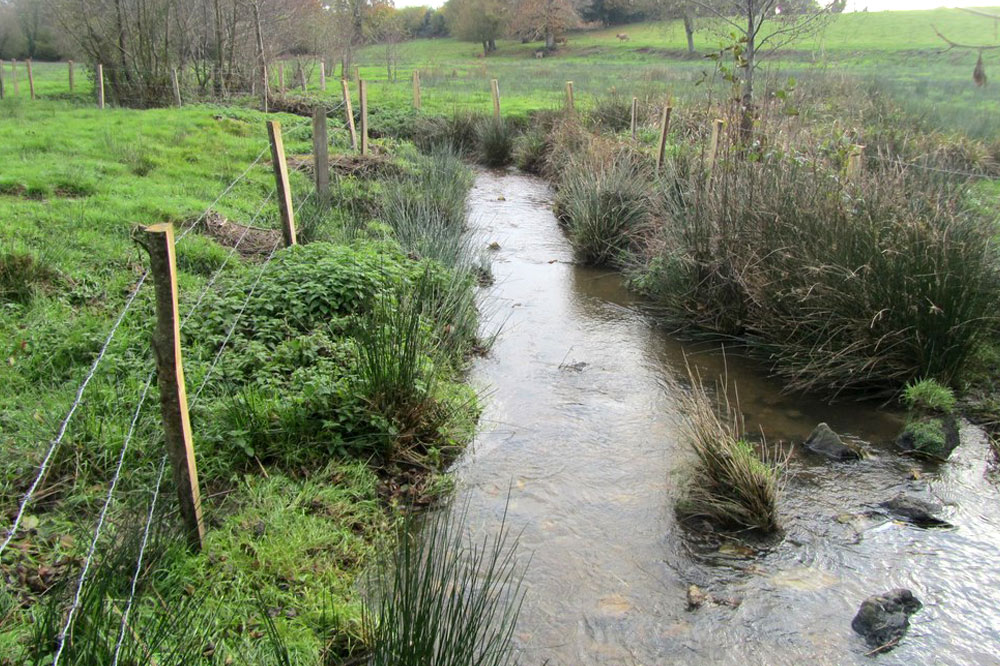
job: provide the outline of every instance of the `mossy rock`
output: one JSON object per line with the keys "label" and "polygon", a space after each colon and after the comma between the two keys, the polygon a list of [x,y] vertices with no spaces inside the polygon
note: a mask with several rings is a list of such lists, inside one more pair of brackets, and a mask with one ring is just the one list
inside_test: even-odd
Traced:
{"label": "mossy rock", "polygon": [[917,455],[944,460],[948,458],[960,442],[960,437],[957,422],[952,416],[944,417],[923,417],[911,419],[904,427],[897,439],[897,444],[906,451]]}

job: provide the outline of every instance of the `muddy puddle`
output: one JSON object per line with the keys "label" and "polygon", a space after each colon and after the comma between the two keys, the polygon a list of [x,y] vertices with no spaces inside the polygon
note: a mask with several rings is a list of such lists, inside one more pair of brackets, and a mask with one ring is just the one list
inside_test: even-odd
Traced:
{"label": "muddy puddle", "polygon": [[[988,478],[986,442],[977,429],[965,427],[962,445],[946,466],[923,465],[895,454],[889,443],[900,428],[901,416],[854,403],[834,405],[782,394],[781,385],[752,363],[702,347],[686,347],[658,328],[615,273],[578,267],[550,209],[552,192],[543,181],[514,173],[479,173],[470,201],[471,228],[483,242],[500,244],[493,254],[496,283],[482,294],[487,330],[503,327],[490,356],[476,361],[471,381],[486,393],[481,435],[456,467],[459,505],[467,505],[474,529],[495,530],[506,507],[508,524],[522,532],[521,554],[530,560],[525,579],[527,594],[517,633],[520,663],[527,665],[644,664],[868,664],[868,647],[850,628],[852,617],[866,595],[908,586],[924,604],[899,648],[877,657],[879,664],[1000,664],[1000,494]],[[820,420],[868,445],[872,457],[858,462],[830,462],[797,448],[782,506],[785,536],[769,550],[752,555],[738,541],[691,545],[672,509],[692,458],[679,432],[678,382],[686,376],[685,355],[710,379],[724,371],[737,387],[749,430],[762,429],[768,439],[801,442]],[[956,526],[950,530],[926,530],[864,513],[906,489],[933,494],[945,507],[942,516]],[[687,592],[692,583],[721,602],[689,610]]]}

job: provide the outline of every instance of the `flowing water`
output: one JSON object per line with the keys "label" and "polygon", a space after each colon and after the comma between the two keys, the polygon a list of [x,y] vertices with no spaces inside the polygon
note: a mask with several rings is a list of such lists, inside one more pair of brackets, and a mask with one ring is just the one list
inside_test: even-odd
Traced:
{"label": "flowing water", "polygon": [[[1000,494],[989,478],[987,443],[979,430],[965,426],[962,445],[947,465],[923,465],[894,453],[890,444],[901,424],[900,415],[853,403],[832,405],[787,394],[755,364],[702,347],[687,347],[659,329],[616,274],[573,265],[571,250],[551,211],[552,192],[544,182],[521,174],[481,172],[470,198],[472,232],[501,248],[494,251],[495,284],[482,296],[488,327],[503,327],[491,354],[475,363],[471,380],[486,393],[481,435],[455,468],[460,499],[476,529],[496,529],[506,509],[508,525],[521,532],[520,550],[530,557],[525,576],[526,597],[517,632],[520,664],[561,666],[593,664],[869,664],[868,648],[849,626],[864,597],[896,587],[909,587],[924,604],[899,648],[877,657],[879,663],[1000,664]],[[711,379],[725,372],[738,393],[749,431],[762,430],[768,441],[801,442],[819,421],[867,444],[872,457],[858,462],[830,462],[797,448],[790,462],[791,477],[782,502],[784,538],[754,555],[738,542],[693,542],[678,522],[673,509],[693,457],[681,437],[678,393],[686,376],[685,357]],[[865,513],[903,489],[931,494],[942,502],[953,530],[925,530]],[[738,605],[710,604],[689,611],[685,594],[690,584]]]}

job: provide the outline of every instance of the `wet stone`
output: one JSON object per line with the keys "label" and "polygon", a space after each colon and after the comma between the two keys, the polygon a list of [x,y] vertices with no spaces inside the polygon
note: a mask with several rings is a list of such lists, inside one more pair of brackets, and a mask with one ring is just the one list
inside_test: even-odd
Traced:
{"label": "wet stone", "polygon": [[886,651],[895,647],[905,634],[909,627],[909,617],[922,607],[921,601],[915,598],[910,590],[901,588],[881,594],[872,596],[862,603],[851,625],[853,630],[865,638],[868,645],[877,650]]}
{"label": "wet stone", "polygon": [[805,447],[814,452],[834,460],[856,460],[861,458],[860,451],[848,445],[825,423],[819,423],[804,443]]}
{"label": "wet stone", "polygon": [[935,515],[942,511],[942,505],[926,501],[905,493],[901,493],[879,505],[890,513],[890,514],[904,521],[923,528],[940,528],[951,527],[951,524]]}

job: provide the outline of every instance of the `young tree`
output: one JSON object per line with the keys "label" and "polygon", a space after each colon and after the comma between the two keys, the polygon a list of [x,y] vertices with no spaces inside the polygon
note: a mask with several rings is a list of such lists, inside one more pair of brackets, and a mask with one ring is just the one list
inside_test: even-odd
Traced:
{"label": "young tree", "polygon": [[[752,130],[755,87],[755,73],[762,57],[777,50],[822,28],[830,14],[828,7],[822,7],[813,0],[690,0],[694,5],[708,14],[713,15],[735,31],[737,39],[731,50],[742,70],[741,93],[742,114],[741,119],[741,129],[746,135]],[[795,8],[790,12],[780,10],[783,4]]]}
{"label": "young tree", "polygon": [[445,6],[445,13],[450,33],[459,40],[482,43],[485,56],[496,50],[496,41],[505,31],[508,21],[507,5],[501,0],[448,0]]}
{"label": "young tree", "polygon": [[555,38],[567,30],[577,27],[580,23],[580,18],[568,0],[520,0],[514,7],[514,16],[511,23],[511,32],[520,39],[535,40],[544,39],[546,49],[550,51],[556,49]]}

